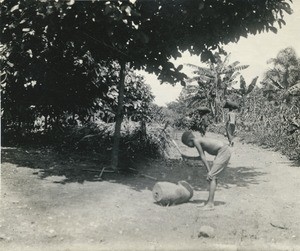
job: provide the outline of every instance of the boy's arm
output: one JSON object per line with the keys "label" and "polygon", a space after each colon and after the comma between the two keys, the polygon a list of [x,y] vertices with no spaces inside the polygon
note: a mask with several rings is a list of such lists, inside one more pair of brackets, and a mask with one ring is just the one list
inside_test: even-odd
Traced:
{"label": "boy's arm", "polygon": [[207,170],[207,172],[210,172],[210,168],[208,163],[206,159],[206,157],[202,148],[199,142],[195,141],[194,140],[194,144],[197,149],[200,156],[199,156],[204,164]]}
{"label": "boy's arm", "polygon": [[183,159],[194,160],[201,160],[200,156],[188,156],[184,154],[181,154],[181,155]]}

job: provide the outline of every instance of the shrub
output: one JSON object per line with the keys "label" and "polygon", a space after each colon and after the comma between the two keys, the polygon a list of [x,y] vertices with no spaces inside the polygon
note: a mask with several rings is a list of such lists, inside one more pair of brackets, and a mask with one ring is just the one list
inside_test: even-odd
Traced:
{"label": "shrub", "polygon": [[[140,122],[135,122],[128,120],[126,120],[122,123],[120,145],[120,162],[123,167],[130,165],[134,161],[144,158],[157,158],[163,156],[164,150],[166,146],[166,139],[162,131],[163,128],[157,124],[148,124],[147,126],[146,135],[141,129]],[[63,148],[66,149],[78,151],[91,151],[103,154],[107,161],[110,160],[111,154],[111,147],[113,143],[114,123],[105,123],[101,121],[94,123],[90,123],[82,126],[78,126],[71,128],[67,136],[64,137]]]}

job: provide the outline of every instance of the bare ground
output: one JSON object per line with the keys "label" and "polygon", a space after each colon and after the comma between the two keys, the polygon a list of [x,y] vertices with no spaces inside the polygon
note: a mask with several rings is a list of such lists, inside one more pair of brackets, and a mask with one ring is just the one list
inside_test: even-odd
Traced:
{"label": "bare ground", "polygon": [[[104,173],[101,180],[99,176],[102,166],[96,157],[58,154],[46,149],[2,148],[0,250],[300,250],[300,167],[279,153],[237,141],[232,149],[233,153],[229,166],[220,177],[218,189],[216,193],[216,207],[214,211],[204,211],[197,206],[207,198],[207,186],[204,167],[193,161],[184,162],[177,160],[152,160],[145,163],[137,163],[136,167],[142,173],[156,178],[156,180],[141,175]],[[157,181],[178,182],[180,180],[187,180],[194,188],[194,195],[190,202],[176,206],[164,207],[154,203],[151,190]],[[214,235],[208,238],[198,237],[201,226],[211,226],[214,230]],[[196,150],[184,147],[177,138],[177,142],[184,152],[191,155],[196,155]],[[223,136],[211,134],[209,136],[226,141]],[[212,156],[208,156],[208,160],[213,160]],[[98,168],[99,172],[92,171]]]}

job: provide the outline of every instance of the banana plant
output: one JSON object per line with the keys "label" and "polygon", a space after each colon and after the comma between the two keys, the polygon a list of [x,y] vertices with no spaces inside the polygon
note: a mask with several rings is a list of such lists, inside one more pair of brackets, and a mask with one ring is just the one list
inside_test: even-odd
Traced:
{"label": "banana plant", "polygon": [[258,78],[258,76],[254,77],[248,87],[247,86],[246,82],[243,76],[241,74],[240,79],[240,85],[239,94],[241,95],[242,99],[242,107],[246,106],[245,105],[245,102],[247,95],[253,91],[256,85]]}
{"label": "banana plant", "polygon": [[[203,105],[204,101],[206,104],[211,110],[216,122],[219,122],[222,109],[221,103],[225,100],[228,88],[238,83],[236,79],[240,73],[240,71],[245,69],[249,67],[249,65],[240,65],[240,61],[236,61],[230,64],[229,63],[230,54],[226,55],[224,61],[222,58],[220,53],[217,52],[214,54],[215,62],[209,61],[211,62],[207,63],[208,67],[204,67],[192,64],[187,64],[193,71],[194,76],[191,77],[186,80],[186,84],[194,86],[190,89],[194,89],[193,90],[188,97],[188,101],[191,101],[193,105],[197,106]],[[193,84],[197,82],[198,86]]]}

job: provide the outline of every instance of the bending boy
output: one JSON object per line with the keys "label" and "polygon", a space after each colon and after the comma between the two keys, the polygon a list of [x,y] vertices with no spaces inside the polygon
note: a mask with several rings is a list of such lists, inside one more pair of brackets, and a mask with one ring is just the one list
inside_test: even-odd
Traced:
{"label": "bending boy", "polygon": [[[204,209],[210,210],[214,209],[214,197],[217,185],[217,175],[227,166],[231,156],[231,152],[230,151],[229,146],[217,140],[204,137],[195,138],[192,132],[187,131],[182,134],[182,142],[189,147],[196,147],[200,157],[195,158],[202,160],[208,172],[207,176],[207,180],[209,183],[209,196],[206,204]],[[205,152],[209,153],[208,154],[216,156],[213,163],[211,169],[206,159]],[[187,159],[196,159],[193,157],[187,156],[182,153],[182,158]]]}

